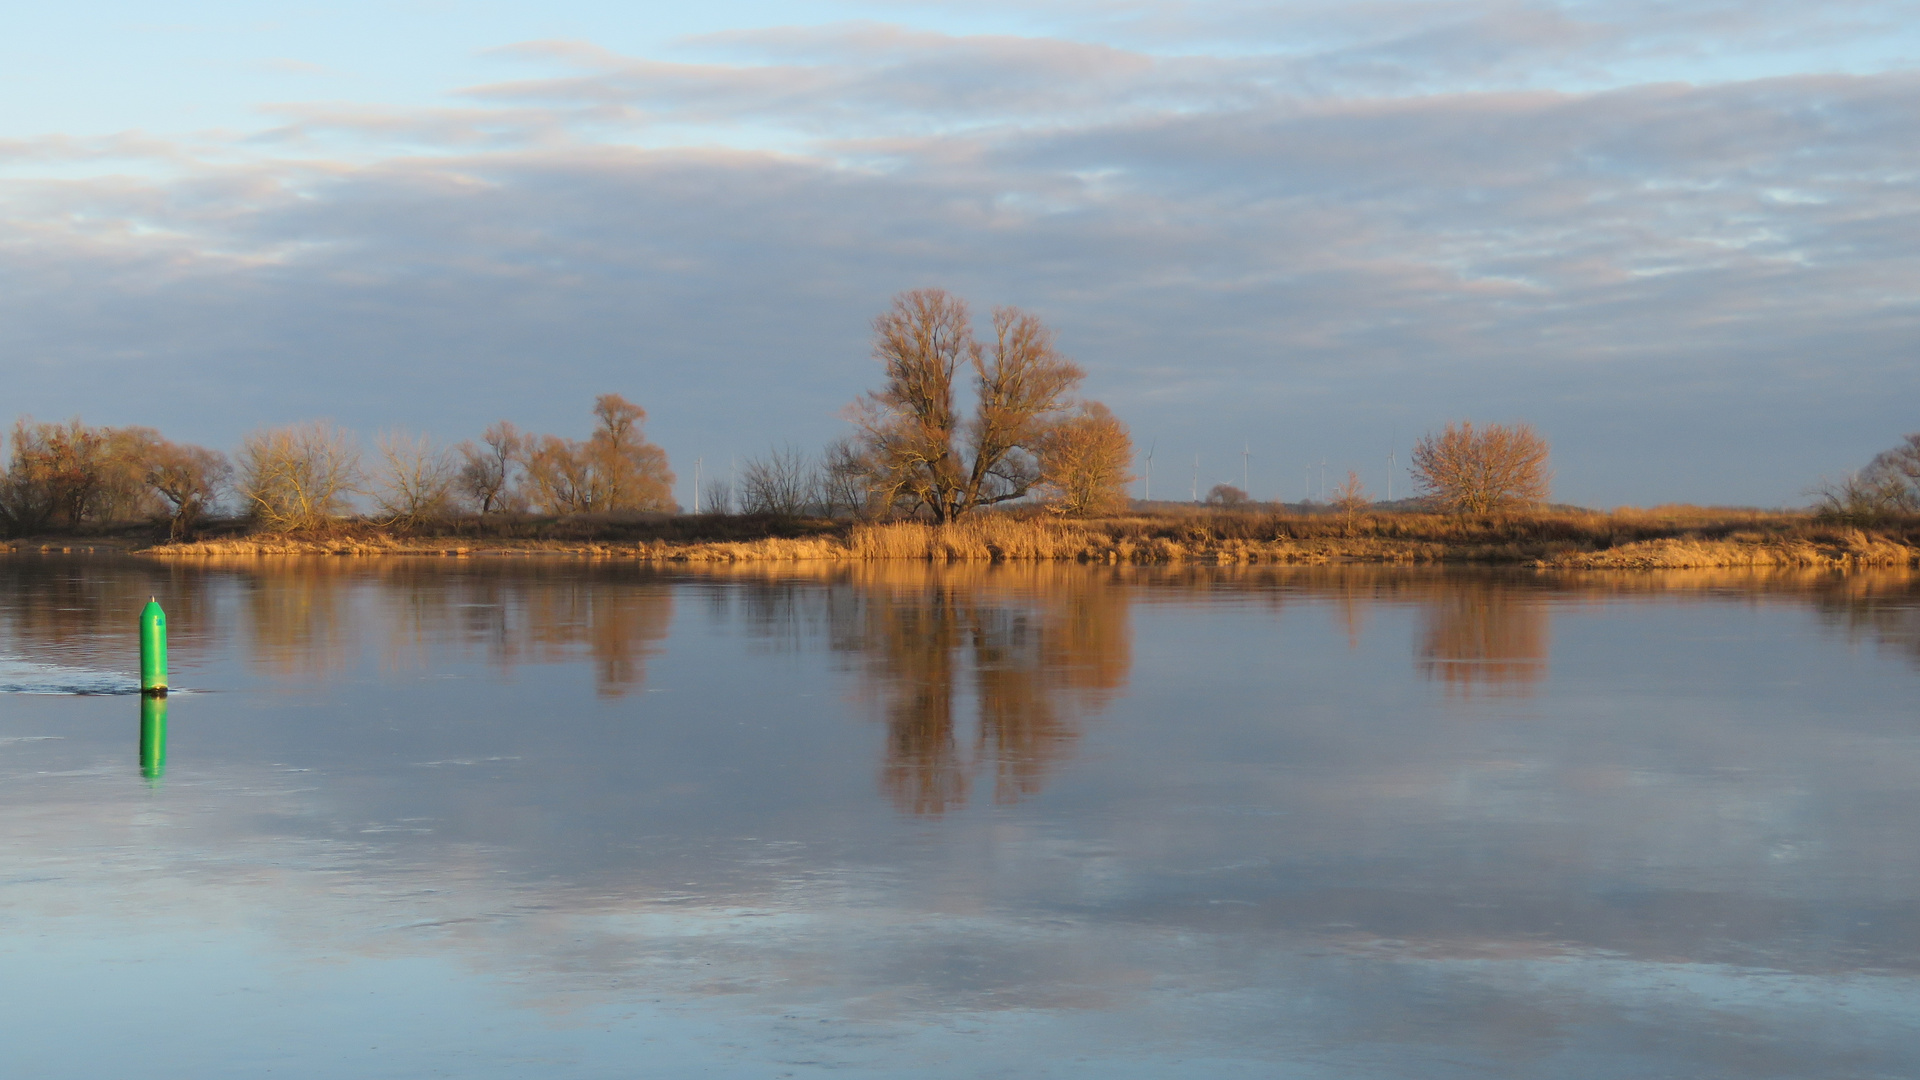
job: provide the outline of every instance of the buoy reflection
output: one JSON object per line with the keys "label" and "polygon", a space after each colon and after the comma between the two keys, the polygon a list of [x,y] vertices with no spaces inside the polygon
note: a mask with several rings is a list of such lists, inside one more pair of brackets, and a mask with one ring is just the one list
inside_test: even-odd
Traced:
{"label": "buoy reflection", "polygon": [[142,695],[140,709],[139,761],[142,776],[150,780],[160,779],[165,772],[167,741],[167,716],[168,700],[165,696]]}

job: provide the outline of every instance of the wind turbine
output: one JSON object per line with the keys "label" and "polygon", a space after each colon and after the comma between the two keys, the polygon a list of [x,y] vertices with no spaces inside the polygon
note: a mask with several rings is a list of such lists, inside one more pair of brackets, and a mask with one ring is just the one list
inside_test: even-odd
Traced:
{"label": "wind turbine", "polygon": [[1198,483],[1198,473],[1200,462],[1200,458],[1197,453],[1194,458],[1194,464],[1192,478],[1191,497],[1193,502],[1197,504],[1199,500],[1197,485]]}
{"label": "wind turbine", "polygon": [[1157,448],[1157,438],[1150,446],[1149,452],[1146,456],[1146,472],[1145,491],[1143,501],[1151,502],[1151,478],[1154,453]]}
{"label": "wind turbine", "polygon": [[700,515],[700,478],[702,458],[697,457],[693,489],[693,515]]}
{"label": "wind turbine", "polygon": [[1251,498],[1249,462],[1250,458],[1250,444],[1243,441],[1243,481],[1242,490]]}

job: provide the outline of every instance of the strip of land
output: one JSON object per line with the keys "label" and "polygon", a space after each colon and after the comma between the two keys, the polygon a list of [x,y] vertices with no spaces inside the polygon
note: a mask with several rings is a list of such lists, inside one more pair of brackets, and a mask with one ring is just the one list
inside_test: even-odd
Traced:
{"label": "strip of land", "polygon": [[1821,520],[1803,513],[1684,509],[1664,511],[1568,512],[1476,517],[1407,513],[1373,515],[1221,513],[1154,514],[1087,520],[986,513],[952,524],[764,521],[659,515],[453,522],[429,532],[384,529],[360,522],[309,535],[234,533],[183,543],[151,543],[138,536],[42,538],[11,542],[12,551],[125,551],[164,559],[302,555],[393,556],[577,556],[688,563],[903,560],[957,562],[1042,560],[1138,564],[1184,563],[1468,563],[1600,570],[1734,567],[1920,566],[1920,521],[1882,523],[1872,529]]}

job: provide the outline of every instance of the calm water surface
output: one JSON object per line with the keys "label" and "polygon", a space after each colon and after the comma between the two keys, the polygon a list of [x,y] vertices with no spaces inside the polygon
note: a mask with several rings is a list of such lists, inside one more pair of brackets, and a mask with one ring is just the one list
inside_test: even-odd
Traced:
{"label": "calm water surface", "polygon": [[[316,559],[173,565],[106,558],[0,556],[0,1071],[6,1077],[801,1077],[1910,1077],[1920,1074],[1920,581],[1912,576],[1680,574],[1574,578],[1445,571],[864,567],[666,574],[616,562]],[[150,593],[170,612],[174,685],[164,766],[140,761],[135,619]]]}

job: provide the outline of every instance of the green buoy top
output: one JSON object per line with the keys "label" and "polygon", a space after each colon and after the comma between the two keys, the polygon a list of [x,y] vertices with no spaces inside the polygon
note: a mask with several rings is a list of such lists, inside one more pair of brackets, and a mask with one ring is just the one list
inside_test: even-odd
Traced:
{"label": "green buoy top", "polygon": [[166,623],[164,612],[156,598],[152,598],[142,611],[140,621],[141,691],[147,694],[165,694],[168,689]]}

